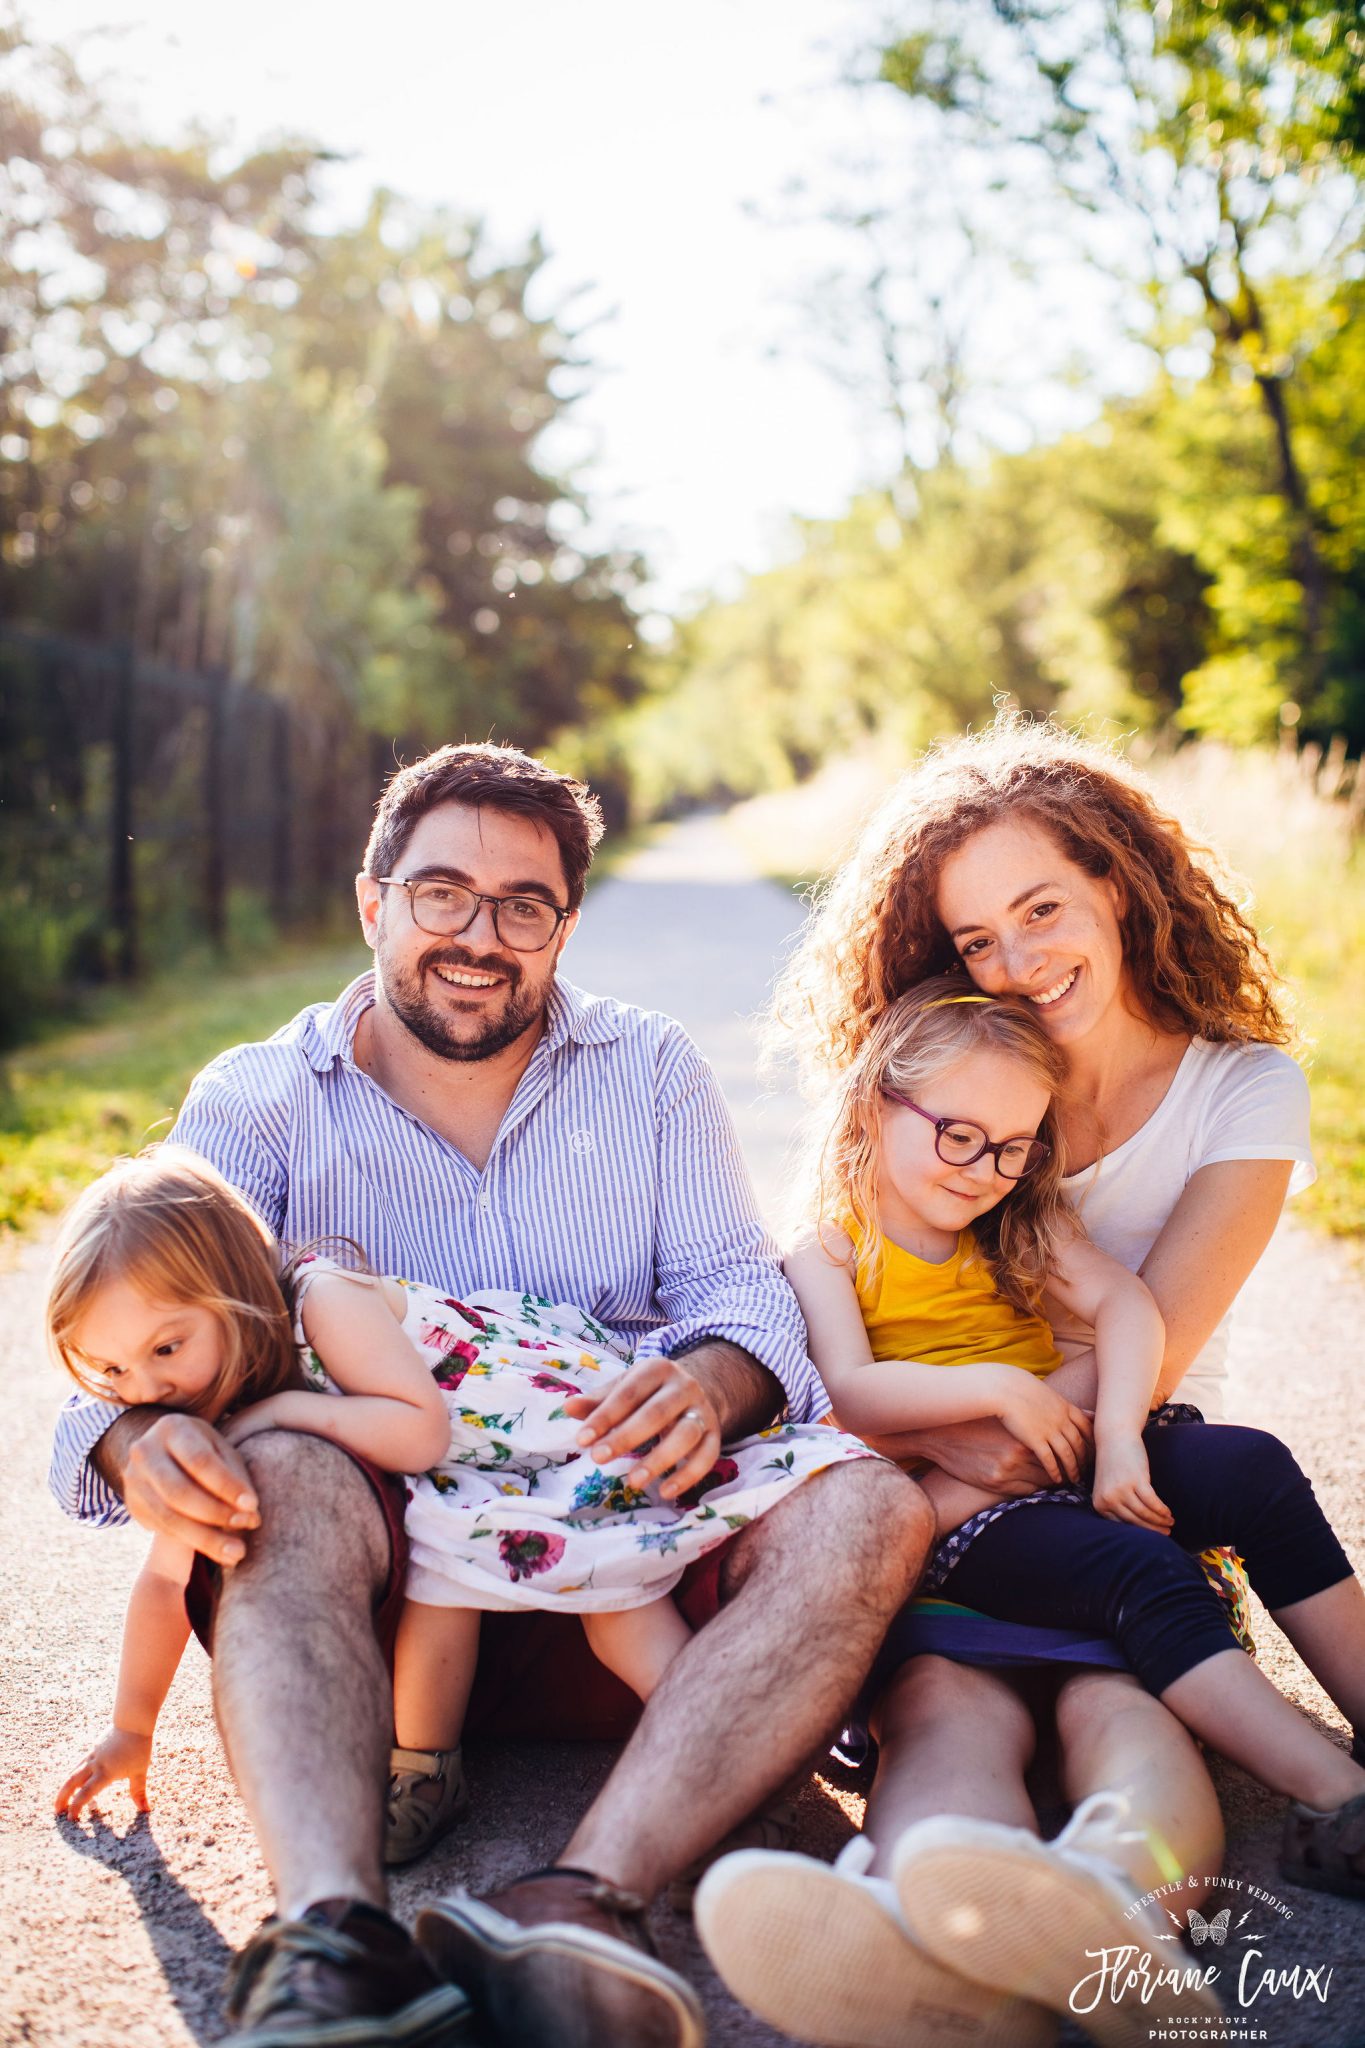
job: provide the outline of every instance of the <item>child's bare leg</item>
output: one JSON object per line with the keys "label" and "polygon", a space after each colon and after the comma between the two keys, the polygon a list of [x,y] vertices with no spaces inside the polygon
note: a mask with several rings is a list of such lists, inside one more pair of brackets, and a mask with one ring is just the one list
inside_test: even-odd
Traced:
{"label": "child's bare leg", "polygon": [[1365,1792],[1365,1770],[1320,1733],[1276,1688],[1241,1650],[1229,1647],[1186,1671],[1160,1694],[1163,1703],[1210,1746],[1243,1767],[1271,1789],[1321,1810],[1332,1809]]}
{"label": "child's bare leg", "polygon": [[984,1508],[994,1505],[1002,1497],[999,1493],[963,1482],[936,1467],[916,1475],[917,1482],[930,1501],[935,1513],[935,1541],[940,1541]]}
{"label": "child's bare leg", "polygon": [[1365,1590],[1353,1576],[1293,1604],[1276,1610],[1272,1617],[1358,1734],[1365,1734]]}
{"label": "child's bare leg", "polygon": [[669,1596],[664,1596],[642,1607],[609,1613],[585,1613],[582,1618],[589,1644],[600,1662],[622,1679],[642,1700],[648,1700],[670,1663],[690,1639],[691,1631]]}
{"label": "child's bare leg", "polygon": [[474,1676],[478,1646],[480,1617],[479,1610],[427,1605],[409,1601],[403,1607],[396,1638],[393,1688],[395,1738],[399,1747],[421,1751],[447,1751],[458,1747]]}

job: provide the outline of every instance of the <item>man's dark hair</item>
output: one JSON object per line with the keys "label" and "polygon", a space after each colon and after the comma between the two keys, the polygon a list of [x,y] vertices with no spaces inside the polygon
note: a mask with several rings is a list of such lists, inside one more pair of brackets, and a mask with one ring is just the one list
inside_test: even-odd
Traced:
{"label": "man's dark hair", "polygon": [[485,743],[445,746],[396,772],[383,791],[364,857],[364,873],[373,877],[393,875],[417,823],[430,811],[447,802],[489,808],[528,818],[546,827],[557,841],[568,889],[568,909],[581,905],[594,850],[604,831],[600,801],[585,784],[514,748]]}

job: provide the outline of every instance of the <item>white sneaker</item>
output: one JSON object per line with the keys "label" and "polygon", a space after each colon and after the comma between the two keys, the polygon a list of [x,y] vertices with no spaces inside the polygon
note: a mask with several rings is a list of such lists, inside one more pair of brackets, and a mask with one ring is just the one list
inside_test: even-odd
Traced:
{"label": "white sneaker", "polygon": [[1042,2008],[986,1990],[933,1960],[910,1939],[891,1883],[865,1875],[874,1847],[858,1835],[848,1843],[833,1866],[801,1854],[763,1850],[738,1851],[714,1864],[700,1882],[693,1910],[697,1931],[715,1969],[734,1996],[754,2013],[796,2040],[829,2048],[1047,2048],[1056,2038],[1056,2020]]}
{"label": "white sneaker", "polygon": [[[1024,1829],[963,1817],[938,1817],[909,1827],[896,1846],[893,1869],[898,1901],[913,1938],[935,1959],[995,1991],[1040,2002],[1084,2028],[1104,2048],[1149,2048],[1153,2030],[1170,2022],[1205,2022],[1221,2017],[1221,2006],[1200,1981],[1163,1984],[1144,2001],[1141,1957],[1149,1954],[1151,1975],[1166,1970],[1195,1981],[1204,1976],[1177,1941],[1157,1941],[1158,1922],[1144,1913],[1122,1867],[1102,1854],[1103,1842],[1140,1838],[1116,1833],[1128,1802],[1108,1791],[1085,1799],[1061,1834],[1050,1844]],[[1128,1950],[1137,1976],[1130,1984],[1128,1970],[1099,1975],[1104,1950]]]}

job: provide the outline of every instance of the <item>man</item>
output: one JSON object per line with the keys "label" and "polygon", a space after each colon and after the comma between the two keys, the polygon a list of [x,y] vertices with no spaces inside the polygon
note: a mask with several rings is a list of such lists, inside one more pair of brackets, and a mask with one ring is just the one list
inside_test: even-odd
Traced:
{"label": "man", "polygon": [[[372,1621],[401,1570],[401,1530],[391,1533],[371,1474],[321,1439],[268,1431],[236,1451],[197,1417],[113,1410],[78,1396],[62,1415],[53,1490],[85,1519],[132,1518],[194,1546],[219,1569],[212,1633],[216,1709],[225,1747],[275,1886],[279,1912],[240,1957],[232,2006],[240,2048],[434,2043],[467,2039],[465,2003],[438,1976],[468,1988],[484,2023],[516,2048],[696,2048],[703,2030],[695,1993],[652,1954],[644,1902],[797,1770],[838,1722],[925,1558],[933,1522],[922,1494],[891,1465],[867,1460],[822,1471],[733,1541],[716,1574],[719,1610],[669,1669],[606,1785],[556,1863],[478,1901],[457,1894],[422,1915],[419,1951],[385,1913],[380,1851],[390,1696]],[[675,1496],[704,1476],[720,1446],[775,1419],[815,1420],[827,1406],[806,1356],[801,1320],[755,1211],[730,1121],[709,1068],[671,1020],[585,995],[557,978],[602,822],[584,786],[508,748],[447,747],[395,775],[382,798],[356,891],[375,971],[262,1044],[224,1053],[194,1082],[173,1136],[213,1160],[287,1244],[338,1234],[357,1240],[375,1268],[431,1284],[511,1286],[580,1304],[635,1345],[637,1365],[584,1421],[597,1458],[637,1457],[629,1481]]]}

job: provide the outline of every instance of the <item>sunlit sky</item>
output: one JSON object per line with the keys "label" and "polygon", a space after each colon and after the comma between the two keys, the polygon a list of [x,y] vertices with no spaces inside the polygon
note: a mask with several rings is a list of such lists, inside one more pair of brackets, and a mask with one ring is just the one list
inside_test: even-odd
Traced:
{"label": "sunlit sky", "polygon": [[666,607],[775,559],[787,543],[791,514],[833,515],[858,486],[886,474],[888,447],[874,418],[816,366],[804,345],[800,290],[829,256],[827,233],[772,223],[794,211],[787,188],[864,140],[870,108],[836,83],[859,28],[882,18],[859,0],[698,0],[668,11],[634,0],[386,1],[382,7],[262,0],[186,5],[184,0],[47,0],[26,14],[35,32],[66,40],[117,28],[87,45],[87,59],[164,135],[195,119],[245,144],[288,130],[350,155],[331,183],[330,204],[350,216],[375,184],[482,217],[499,245],[513,247],[538,228],[554,256],[545,278],[551,295],[591,285],[573,315],[601,314],[585,344],[599,372],[576,414],[599,535],[640,545],[655,569],[654,601]]}

